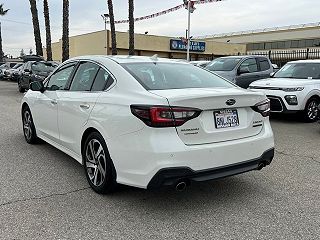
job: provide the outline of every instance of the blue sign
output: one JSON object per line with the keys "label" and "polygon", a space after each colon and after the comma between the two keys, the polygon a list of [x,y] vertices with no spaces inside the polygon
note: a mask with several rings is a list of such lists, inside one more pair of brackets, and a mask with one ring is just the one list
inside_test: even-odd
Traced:
{"label": "blue sign", "polygon": [[[170,48],[171,50],[182,51],[187,51],[187,45],[184,41],[180,40],[171,39],[170,42]],[[206,43],[204,42],[190,41],[190,51],[195,52],[203,52],[205,51]]]}

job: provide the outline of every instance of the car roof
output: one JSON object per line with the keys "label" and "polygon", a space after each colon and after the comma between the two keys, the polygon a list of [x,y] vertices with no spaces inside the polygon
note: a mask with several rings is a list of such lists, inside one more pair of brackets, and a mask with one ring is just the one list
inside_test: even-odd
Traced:
{"label": "car roof", "polygon": [[313,60],[303,60],[291,61],[287,63],[320,63],[320,60],[315,60],[317,59]]}
{"label": "car roof", "polygon": [[75,57],[69,60],[85,60],[102,61],[106,59],[107,59],[111,60],[120,64],[125,63],[144,63],[148,62],[152,63],[156,62],[169,63],[183,63],[187,64],[189,63],[185,60],[181,59],[174,59],[160,58],[156,55],[152,56],[136,56],[118,55],[114,56],[110,55],[87,55],[89,56],[85,56]]}
{"label": "car roof", "polygon": [[269,58],[267,56],[255,55],[235,55],[231,56],[219,57],[220,58],[243,58],[256,57]]}

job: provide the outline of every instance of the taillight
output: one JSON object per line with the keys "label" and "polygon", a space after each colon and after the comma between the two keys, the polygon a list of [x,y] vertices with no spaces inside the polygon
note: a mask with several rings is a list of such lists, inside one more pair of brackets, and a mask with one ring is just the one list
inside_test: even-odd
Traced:
{"label": "taillight", "polygon": [[267,99],[263,101],[258,103],[254,106],[252,108],[254,111],[258,112],[264,117],[268,117],[270,114],[270,101],[271,100]]}
{"label": "taillight", "polygon": [[199,116],[201,112],[201,110],[193,108],[178,107],[158,106],[149,106],[135,105],[131,105],[131,110],[132,114],[139,118],[141,120],[147,125],[151,127],[175,127],[183,125],[186,122],[190,120]]}

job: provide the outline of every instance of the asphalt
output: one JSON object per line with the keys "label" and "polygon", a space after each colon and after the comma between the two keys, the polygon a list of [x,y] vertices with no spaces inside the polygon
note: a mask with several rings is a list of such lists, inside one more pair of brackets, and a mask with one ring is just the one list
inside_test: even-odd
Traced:
{"label": "asphalt", "polygon": [[276,145],[276,156],[271,166],[260,171],[256,171],[220,180],[191,185],[185,192],[180,193],[170,189],[150,191],[127,187],[121,187],[118,192],[111,195],[98,195],[90,189],[81,166],[73,159],[45,143],[29,146],[23,139],[20,111],[20,101],[23,95],[18,93],[16,83],[0,81],[0,239],[320,239],[320,125],[315,123],[307,124],[296,120],[295,116],[277,117],[271,120],[275,135]]}

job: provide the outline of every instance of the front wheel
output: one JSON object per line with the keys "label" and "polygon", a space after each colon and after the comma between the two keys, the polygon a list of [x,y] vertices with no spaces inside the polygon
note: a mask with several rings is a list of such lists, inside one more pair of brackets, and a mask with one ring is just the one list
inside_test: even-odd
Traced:
{"label": "front wheel", "polygon": [[18,80],[18,89],[20,93],[26,92],[25,91],[25,89],[21,86],[21,82],[22,81]]}
{"label": "front wheel", "polygon": [[25,139],[27,143],[32,144],[36,143],[37,142],[37,138],[35,126],[33,122],[33,119],[29,107],[24,107],[22,113],[23,130]]}
{"label": "front wheel", "polygon": [[315,98],[311,98],[307,103],[304,111],[303,112],[303,117],[306,122],[313,122],[317,121],[319,113],[319,105],[320,103],[319,99]]}
{"label": "front wheel", "polygon": [[114,191],[117,185],[116,180],[116,171],[114,167],[113,163],[111,159],[105,142],[103,137],[99,133],[95,132],[89,135],[84,145],[83,151],[82,151],[85,174],[88,181],[92,189],[96,192],[100,194],[110,193]]}

